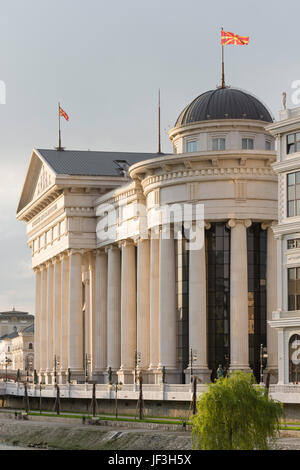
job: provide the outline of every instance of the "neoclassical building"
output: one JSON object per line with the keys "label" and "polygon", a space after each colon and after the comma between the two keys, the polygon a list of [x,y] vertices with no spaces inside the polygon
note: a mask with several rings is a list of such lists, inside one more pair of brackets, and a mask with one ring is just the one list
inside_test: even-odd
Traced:
{"label": "neoclassical building", "polygon": [[36,281],[35,366],[42,380],[50,384],[53,380],[55,359],[60,382],[66,382],[68,375],[81,382],[87,377],[100,383],[118,379],[124,383],[134,383],[136,370],[142,370],[145,383],[190,383],[191,372],[207,383],[214,377],[219,363],[224,368],[259,371],[260,343],[268,348],[268,369],[277,374],[277,335],[267,322],[277,308],[276,291],[277,252],[272,227],[277,220],[277,178],[271,166],[276,159],[273,136],[264,128],[273,121],[270,113],[258,99],[242,90],[224,87],[201,94],[183,110],[169,134],[174,150],[172,154],[139,154],[104,152],[33,150],[16,217],[26,222],[28,238]]}

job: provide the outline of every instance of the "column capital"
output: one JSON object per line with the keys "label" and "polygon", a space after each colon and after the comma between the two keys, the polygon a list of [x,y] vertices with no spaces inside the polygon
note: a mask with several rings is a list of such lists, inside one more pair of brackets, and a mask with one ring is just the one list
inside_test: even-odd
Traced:
{"label": "column capital", "polygon": [[108,245],[104,248],[105,252],[106,253],[107,253],[114,250],[119,250],[119,246],[116,244],[112,244]]}
{"label": "column capital", "polygon": [[95,255],[97,259],[98,257],[106,255],[107,251],[106,252],[106,248],[98,248],[97,250],[96,248]]}
{"label": "column capital", "polygon": [[135,246],[134,240],[130,238],[130,239],[123,240],[119,242],[119,248],[122,248],[131,246]]}
{"label": "column capital", "polygon": [[265,230],[277,224],[277,221],[273,220],[271,221],[265,221],[261,223],[261,226],[262,230]]}
{"label": "column capital", "polygon": [[85,251],[86,250],[80,249],[70,249],[68,253],[69,255],[70,256],[78,254],[83,255]]}
{"label": "column capital", "polygon": [[231,218],[233,219],[229,219],[226,225],[227,225],[228,228],[232,228],[236,227],[237,224],[241,224],[248,228],[252,225],[252,221],[249,219],[237,219]]}

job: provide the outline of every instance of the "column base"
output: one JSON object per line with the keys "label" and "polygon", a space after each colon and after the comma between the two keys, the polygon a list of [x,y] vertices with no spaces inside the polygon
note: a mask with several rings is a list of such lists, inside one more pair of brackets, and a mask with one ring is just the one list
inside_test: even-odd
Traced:
{"label": "column base", "polygon": [[46,384],[47,384],[51,385],[52,383],[52,378],[51,371],[47,370],[46,370],[44,374],[45,385]]}
{"label": "column base", "polygon": [[60,384],[66,384],[68,379],[68,372],[66,371],[59,371],[57,374],[57,382]]}
{"label": "column base", "polygon": [[118,378],[118,382],[124,384],[134,384],[135,382],[135,371],[131,369],[119,369],[117,373]]}
{"label": "column base", "polygon": [[101,384],[103,384],[108,383],[107,378],[107,374],[108,374],[106,369],[101,369],[103,370],[94,370],[91,376],[91,380],[94,382]]}
{"label": "column base", "polygon": [[118,381],[118,369],[112,369],[111,372],[111,381],[109,376],[109,372],[110,371],[106,370],[103,372],[104,384],[115,383]]}
{"label": "column base", "polygon": [[182,381],[182,372],[177,369],[178,368],[165,367],[164,376],[165,374],[164,380],[163,377],[163,366],[159,366],[158,369],[160,373],[161,379],[160,383],[176,384],[180,384]]}
{"label": "column base", "polygon": [[[212,371],[206,367],[202,368],[193,367],[193,376],[197,376],[199,380],[198,383],[210,383],[211,381],[211,375]],[[185,378],[185,383],[189,385],[192,381],[191,370],[192,369],[188,368],[184,370]]]}
{"label": "column base", "polygon": [[264,377],[264,382],[266,383],[268,373],[270,373],[270,384],[277,384],[278,380],[278,367],[272,367],[272,366],[266,368],[263,373]]}
{"label": "column base", "polygon": [[75,383],[80,384],[85,383],[85,372],[86,371],[82,370],[71,369],[71,375],[70,380],[71,378],[71,383]]}
{"label": "column base", "polygon": [[151,367],[150,365],[150,368],[148,370],[148,383],[151,384],[161,384],[162,382],[162,370],[156,367]]}
{"label": "column base", "polygon": [[252,373],[253,372],[251,368],[249,366],[243,365],[230,365],[229,372],[230,373],[235,371],[239,371],[248,373]]}

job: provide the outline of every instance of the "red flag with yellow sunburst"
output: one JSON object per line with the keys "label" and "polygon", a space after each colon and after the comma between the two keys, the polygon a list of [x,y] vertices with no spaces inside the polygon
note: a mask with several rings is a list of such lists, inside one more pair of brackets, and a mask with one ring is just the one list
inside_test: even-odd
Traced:
{"label": "red flag with yellow sunburst", "polygon": [[229,32],[221,30],[221,44],[224,45],[247,45],[249,42],[249,36],[240,36],[231,32]]}

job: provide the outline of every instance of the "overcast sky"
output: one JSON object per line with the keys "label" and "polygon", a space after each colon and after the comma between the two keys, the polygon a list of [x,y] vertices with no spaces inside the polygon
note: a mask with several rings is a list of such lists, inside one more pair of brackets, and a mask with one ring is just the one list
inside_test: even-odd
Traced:
{"label": "overcast sky", "polygon": [[0,79],[5,82],[7,89],[6,104],[0,104],[0,172],[1,176],[0,197],[0,312],[14,307],[23,310],[34,312],[34,284],[29,250],[26,244],[26,224],[15,220],[15,214],[32,148],[53,148],[57,143],[57,104],[59,100],[70,117],[70,121],[62,123],[63,143],[67,148],[78,149],[154,152],[157,148],[157,91],[161,88],[163,151],[170,152],[167,133],[184,107],[199,94],[220,84],[221,63],[220,28],[250,37],[249,46],[227,46],[225,50],[226,83],[252,92],[264,102],[276,117],[281,106],[281,94],[285,89],[290,106],[291,82],[300,79],[299,27],[300,5],[299,0],[252,0],[248,2],[231,0],[212,1],[194,0],[62,0],[0,0]]}

